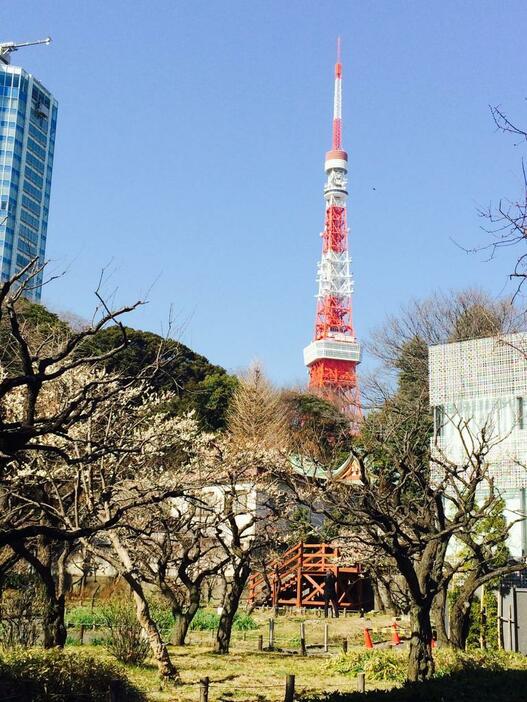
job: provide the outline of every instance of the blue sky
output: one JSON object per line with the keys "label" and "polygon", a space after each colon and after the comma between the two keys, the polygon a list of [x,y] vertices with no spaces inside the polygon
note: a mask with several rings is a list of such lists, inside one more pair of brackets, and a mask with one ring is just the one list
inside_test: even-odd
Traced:
{"label": "blue sky", "polygon": [[166,329],[172,305],[176,336],[215,362],[235,371],[260,358],[274,382],[291,385],[305,381],[301,350],[311,339],[314,317],[315,272],[323,218],[323,157],[330,144],[335,37],[342,34],[344,71],[344,143],[350,157],[349,217],[355,286],[354,317],[358,338],[366,340],[370,331],[410,299],[443,290],[480,286],[497,296],[503,291],[514,253],[508,250],[489,264],[482,253],[468,256],[455,242],[470,249],[487,243],[476,208],[520,191],[521,152],[513,140],[496,133],[487,106],[500,104],[526,126],[525,51],[526,2],[518,0],[418,0],[412,1],[220,0],[0,0],[1,39],[22,41],[52,35],[53,45],[22,50],[12,58],[37,76],[59,99],[59,117],[48,236],[48,252],[53,270],[68,272],[45,291],[44,303],[89,318],[101,268],[107,266],[106,291],[124,304],[148,294],[149,303],[129,320],[133,325],[158,332]]}

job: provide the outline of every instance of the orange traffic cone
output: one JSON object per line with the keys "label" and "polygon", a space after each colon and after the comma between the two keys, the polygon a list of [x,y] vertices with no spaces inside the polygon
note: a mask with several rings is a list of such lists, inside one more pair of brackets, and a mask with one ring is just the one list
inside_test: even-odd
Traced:
{"label": "orange traffic cone", "polygon": [[365,648],[368,649],[372,649],[374,648],[372,640],[370,633],[370,629],[366,628],[364,630],[364,640]]}
{"label": "orange traffic cone", "polygon": [[401,644],[401,640],[398,633],[397,623],[395,621],[392,626],[393,627],[392,640],[392,645],[396,646],[397,645]]}

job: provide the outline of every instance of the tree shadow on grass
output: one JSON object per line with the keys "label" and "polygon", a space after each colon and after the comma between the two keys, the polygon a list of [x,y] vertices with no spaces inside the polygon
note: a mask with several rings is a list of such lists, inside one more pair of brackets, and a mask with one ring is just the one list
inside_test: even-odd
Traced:
{"label": "tree shadow on grass", "polygon": [[463,671],[421,683],[408,683],[399,688],[383,691],[372,691],[364,693],[335,692],[301,697],[302,702],[492,702],[525,702],[527,698],[527,670],[519,670],[493,671],[480,669],[473,671]]}

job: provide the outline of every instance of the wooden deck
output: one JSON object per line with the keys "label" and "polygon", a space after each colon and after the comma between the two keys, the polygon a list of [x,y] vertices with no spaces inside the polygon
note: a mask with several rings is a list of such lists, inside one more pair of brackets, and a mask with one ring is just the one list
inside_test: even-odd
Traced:
{"label": "wooden deck", "polygon": [[331,571],[335,574],[337,597],[341,608],[357,610],[362,609],[367,610],[373,607],[373,596],[370,583],[359,564],[342,564],[338,548],[327,544],[309,544],[300,542],[270,564],[266,572],[251,575],[248,585],[248,602],[263,605],[305,607],[324,607],[324,579],[327,572]]}

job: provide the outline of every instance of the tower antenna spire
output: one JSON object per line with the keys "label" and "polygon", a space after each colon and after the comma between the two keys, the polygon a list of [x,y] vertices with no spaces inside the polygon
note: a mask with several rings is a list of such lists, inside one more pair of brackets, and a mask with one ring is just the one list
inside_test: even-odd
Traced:
{"label": "tower antenna spire", "polygon": [[333,133],[332,146],[333,150],[338,150],[342,148],[342,73],[341,50],[341,41],[340,36],[337,39],[337,57],[335,67],[334,101],[333,118]]}
{"label": "tower antenna spire", "polygon": [[346,211],[348,156],[342,147],[342,76],[341,43],[340,36],[337,40],[337,60],[335,66],[334,102],[332,140],[332,149],[326,154],[325,169],[327,177],[324,194],[326,204],[322,254],[318,269],[318,290],[314,340],[304,351],[304,359],[310,375],[309,388],[335,401],[350,416],[352,427],[356,431],[361,417],[361,406],[357,383],[356,368],[360,360],[360,346],[355,337],[352,316],[352,301],[353,283],[350,270],[350,258],[348,250],[348,232]]}

